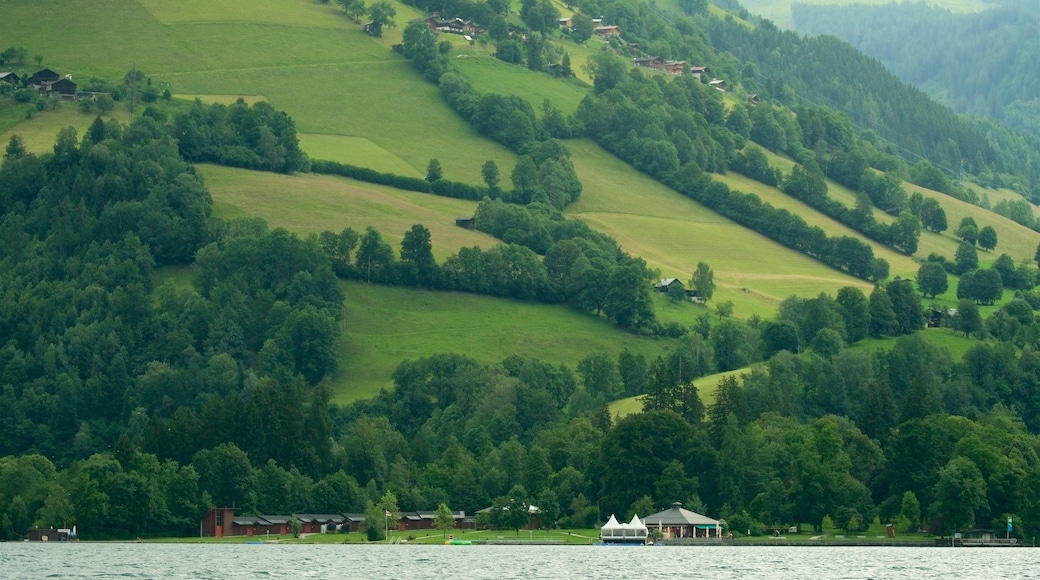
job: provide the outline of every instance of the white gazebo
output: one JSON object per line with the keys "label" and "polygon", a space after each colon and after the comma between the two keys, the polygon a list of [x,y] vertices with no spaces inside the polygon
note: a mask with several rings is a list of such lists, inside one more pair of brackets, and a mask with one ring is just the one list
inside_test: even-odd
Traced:
{"label": "white gazebo", "polygon": [[601,529],[601,542],[608,543],[645,544],[648,536],[648,527],[639,519],[638,515],[634,515],[630,523],[619,523],[615,516],[612,514],[605,525]]}

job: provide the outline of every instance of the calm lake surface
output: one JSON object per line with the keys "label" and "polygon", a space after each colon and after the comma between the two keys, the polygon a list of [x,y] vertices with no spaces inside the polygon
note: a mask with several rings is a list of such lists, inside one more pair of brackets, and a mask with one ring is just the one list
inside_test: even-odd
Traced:
{"label": "calm lake surface", "polygon": [[0,542],[0,579],[66,578],[191,578],[214,579],[237,578],[504,578],[751,578],[828,580],[842,578],[915,579],[930,578],[1040,578],[1040,550],[1029,548],[1008,548],[737,547],[464,546],[350,545],[145,544],[91,543],[56,544]]}

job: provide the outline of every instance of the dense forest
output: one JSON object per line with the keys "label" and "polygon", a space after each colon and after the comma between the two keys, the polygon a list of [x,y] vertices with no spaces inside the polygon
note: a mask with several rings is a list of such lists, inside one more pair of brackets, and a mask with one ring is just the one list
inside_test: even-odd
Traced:
{"label": "dense forest", "polygon": [[[540,113],[521,98],[479,93],[455,72],[426,25],[406,27],[402,52],[463,119],[519,155],[507,190],[493,161],[483,166],[484,187],[445,182],[433,158],[423,181],[307,158],[299,149],[293,120],[267,104],[195,105],[173,115],[151,106],[128,126],[98,118],[83,136],[62,129],[51,152],[36,156],[13,137],[0,166],[0,525],[0,539],[20,539],[31,526],[77,524],[84,538],[193,534],[206,507],[230,504],[245,514],[430,509],[442,503],[458,510],[536,504],[544,526],[591,527],[611,514],[645,514],[676,501],[754,533],[779,524],[832,522],[852,534],[878,519],[908,530],[946,534],[1015,517],[1020,538],[1040,532],[1040,296],[1035,269],[1002,256],[981,270],[975,247],[995,248],[985,224],[958,223],[961,245],[954,257],[928,256],[915,280],[888,279],[888,265],[856,237],[831,237],[792,214],[711,180],[710,174],[733,170],[777,186],[883,243],[912,255],[921,229],[947,230],[943,209],[902,191],[901,177],[962,198],[970,195],[941,170],[960,158],[979,178],[1036,186],[1039,159],[928,100],[834,38],[806,39],[761,22],[755,29],[705,16],[701,3],[684,3],[685,16],[666,17],[642,3],[582,1],[582,14],[601,13],[654,53],[708,62],[744,92],[761,91],[764,103],[727,109],[719,92],[689,75],[671,79],[629,70],[619,41],[589,62],[594,86],[573,115],[564,116],[547,101]],[[650,295],[654,272],[611,239],[560,212],[583,192],[564,139],[587,136],[631,165],[710,208],[837,268],[877,283],[869,295],[856,288],[782,300],[773,319],[733,320],[722,307],[687,326],[657,322]],[[340,279],[563,303],[632,332],[674,337],[677,343],[655,356],[590,352],[573,368],[515,355],[491,365],[454,352],[399,363],[390,390],[346,406],[332,404],[327,380],[340,370],[333,345],[348,325]],[[479,199],[474,226],[502,241],[489,249],[465,248],[437,264],[427,228],[415,223],[396,252],[374,227],[301,237],[254,219],[225,221],[212,216],[212,200],[193,163],[208,162],[268,171],[322,171],[442,195]],[[500,29],[499,58],[565,76],[569,58],[542,34],[555,21],[550,2],[524,2],[525,42]],[[928,316],[977,341],[959,361],[921,336]],[[920,297],[945,292],[948,271],[959,275],[957,313],[925,311]],[[744,367],[749,371],[720,380],[712,404],[704,405],[693,379]],[[501,2],[438,6],[449,15],[477,9],[492,24],[507,9]],[[828,202],[825,176],[858,192],[854,209]],[[788,155],[798,163],[788,175],[770,168],[758,146]],[[640,395],[644,412],[612,418],[608,402]],[[157,283],[158,269],[191,266],[191,284]],[[992,304],[1008,287],[1016,297],[983,319],[977,305]],[[887,349],[856,348],[866,337],[896,337]],[[872,220],[873,207],[900,214],[890,227]],[[864,122],[899,148],[855,128]],[[837,110],[797,99],[809,93]],[[908,151],[935,160],[907,162]]]}
{"label": "dense forest", "polygon": [[856,4],[845,6],[794,4],[792,10],[797,31],[812,35],[831,34],[848,42],[867,55],[876,58],[904,81],[922,89],[938,101],[957,111],[990,117],[1034,137],[1040,137],[1040,80],[1031,72],[1040,69],[1040,15],[1027,13],[1022,9],[1002,8],[967,14],[956,14],[946,9],[922,3],[902,3],[881,6]]}

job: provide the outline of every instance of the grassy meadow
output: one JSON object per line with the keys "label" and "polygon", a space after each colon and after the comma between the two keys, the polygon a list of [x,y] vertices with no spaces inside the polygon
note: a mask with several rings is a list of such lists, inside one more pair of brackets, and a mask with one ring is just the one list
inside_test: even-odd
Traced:
{"label": "grassy meadow", "polygon": [[199,169],[214,200],[214,213],[221,218],[262,217],[273,227],[282,227],[301,234],[329,231],[338,232],[348,226],[362,233],[369,226],[375,226],[397,253],[404,234],[415,224],[422,224],[430,230],[436,259],[442,261],[463,247],[479,246],[486,249],[494,245],[497,240],[481,232],[457,227],[454,223],[455,216],[472,215],[477,202],[448,198],[355,181],[343,177],[309,174],[285,175],[244,170],[203,164]]}
{"label": "grassy meadow", "polygon": [[588,353],[602,351],[616,356],[624,347],[653,359],[670,344],[671,340],[640,337],[622,331],[602,318],[596,318],[561,305],[548,305],[462,293],[430,292],[344,281],[340,286],[346,296],[343,333],[338,348],[342,368],[333,383],[337,402],[345,402],[373,396],[382,388],[392,388],[392,372],[399,362],[440,353],[462,353],[485,363],[496,363],[516,353],[530,356],[555,364],[565,364],[573,369]]}

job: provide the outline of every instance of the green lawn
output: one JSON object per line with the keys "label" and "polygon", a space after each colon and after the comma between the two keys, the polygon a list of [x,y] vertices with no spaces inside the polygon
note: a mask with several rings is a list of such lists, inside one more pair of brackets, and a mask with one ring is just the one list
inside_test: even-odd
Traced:
{"label": "green lawn", "polygon": [[334,382],[337,402],[346,402],[375,395],[382,388],[392,388],[391,374],[399,362],[445,352],[461,353],[485,363],[496,363],[514,354],[530,356],[555,364],[563,363],[573,368],[590,352],[603,351],[616,355],[625,347],[650,358],[655,357],[670,344],[670,340],[640,337],[623,332],[608,322],[560,305],[547,305],[462,293],[432,292],[348,282],[341,287],[346,295],[343,336],[338,348],[341,370]]}
{"label": "green lawn", "polygon": [[[25,110],[29,105],[12,103],[9,99],[3,98],[0,103],[0,146],[6,147],[11,137],[16,134],[21,138],[27,151],[39,154],[52,151],[58,134],[61,129],[70,126],[75,128],[78,136],[82,137],[97,115],[83,113],[74,103],[60,103],[55,110],[35,111],[30,119],[25,119]],[[129,120],[129,113],[121,108],[111,114],[124,123]],[[3,122],[10,116],[18,119],[8,123]]]}
{"label": "green lawn", "polygon": [[490,56],[474,56],[453,59],[452,63],[459,71],[474,87],[479,93],[495,93],[520,96],[529,102],[540,117],[544,99],[550,99],[563,114],[568,115],[575,111],[589,89],[578,86],[576,82],[553,78],[545,73],[535,72],[516,65],[509,64]]}
{"label": "green lawn", "polygon": [[282,227],[299,234],[318,233],[324,230],[338,232],[348,226],[362,233],[368,226],[376,227],[397,253],[404,234],[415,224],[423,224],[431,233],[435,256],[440,262],[463,247],[479,246],[487,249],[497,243],[496,239],[477,231],[456,227],[454,221],[455,216],[472,215],[477,202],[448,198],[355,181],[345,178],[312,174],[286,175],[230,168],[213,165],[200,165],[199,169],[213,197],[215,214],[221,218],[260,217],[266,219],[271,227]]}
{"label": "green lawn", "polygon": [[[956,199],[949,196],[904,181],[903,185],[909,194],[918,192],[925,196],[937,199],[943,207],[946,214],[949,229],[941,234],[931,234],[931,236],[941,236],[942,250],[938,252],[952,260],[959,241],[953,235],[961,220],[966,217],[972,217],[980,228],[990,224],[998,233],[998,243],[990,259],[994,259],[1004,252],[1017,261],[1027,261],[1031,264],[1040,239],[1039,233],[991,211]],[[926,236],[922,234],[922,249],[918,252],[922,257],[928,255],[924,250]],[[990,253],[979,250],[980,261],[985,261]],[[998,197],[997,190],[985,190],[992,193],[991,202],[996,203],[994,198]]]}
{"label": "green lawn", "polygon": [[756,181],[734,172],[730,172],[724,175],[712,174],[714,180],[724,183],[734,190],[758,195],[763,201],[801,216],[808,225],[821,227],[828,236],[848,236],[856,238],[871,245],[875,256],[885,259],[889,263],[891,276],[912,277],[920,266],[910,258],[882,244],[873,241],[847,226],[829,217],[801,201],[775,188]]}
{"label": "green lawn", "polygon": [[[643,258],[664,277],[677,277],[685,281],[690,278],[699,260],[708,262],[715,274],[716,292],[714,301],[733,300],[736,316],[742,318],[755,314],[770,318],[780,301],[793,294],[815,295],[822,291],[834,294],[842,286],[856,286],[869,293],[869,284],[818,262],[724,218],[624,164],[589,140],[570,140],[567,144],[572,153],[575,166],[584,188],[581,198],[567,209],[567,213],[614,237],[628,253]],[[677,310],[658,309],[662,319],[690,323],[704,310],[691,305]],[[917,270],[906,258],[896,264],[906,270]]]}

